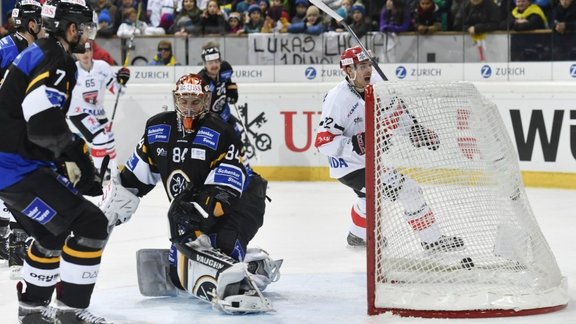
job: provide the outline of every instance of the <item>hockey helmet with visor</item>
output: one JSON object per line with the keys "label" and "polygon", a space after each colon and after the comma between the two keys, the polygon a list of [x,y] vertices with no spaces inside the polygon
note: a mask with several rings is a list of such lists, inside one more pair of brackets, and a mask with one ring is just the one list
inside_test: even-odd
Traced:
{"label": "hockey helmet with visor", "polygon": [[84,48],[84,43],[79,40],[84,36],[87,39],[94,40],[97,32],[97,15],[92,9],[89,3],[84,0],[48,0],[42,7],[42,13],[43,25],[47,33],[52,35],[65,37],[65,32],[69,25],[73,23],[77,26],[78,34],[78,41],[71,44],[74,47],[80,43],[82,51]]}
{"label": "hockey helmet with visor", "polygon": [[175,108],[178,116],[181,121],[185,131],[188,132],[192,131],[193,121],[201,118],[209,111],[209,107],[211,100],[211,93],[208,88],[208,84],[198,75],[191,73],[180,77],[176,84],[176,89],[173,90],[173,96]]}

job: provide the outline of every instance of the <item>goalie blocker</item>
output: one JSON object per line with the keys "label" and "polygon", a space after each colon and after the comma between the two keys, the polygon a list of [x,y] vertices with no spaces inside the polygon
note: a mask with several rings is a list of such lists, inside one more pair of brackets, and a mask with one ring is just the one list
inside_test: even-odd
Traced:
{"label": "goalie blocker", "polygon": [[205,235],[201,235],[198,239],[190,243],[183,244],[177,243],[173,245],[171,249],[142,249],[137,252],[137,269],[139,289],[142,295],[151,297],[166,296],[186,296],[191,295],[203,301],[212,303],[213,307],[227,313],[236,314],[255,313],[273,311],[272,302],[263,296],[262,291],[272,282],[277,281],[280,277],[279,270],[283,260],[272,260],[265,251],[258,248],[252,248],[248,249],[245,262],[239,262],[232,258],[211,247],[209,238]]}

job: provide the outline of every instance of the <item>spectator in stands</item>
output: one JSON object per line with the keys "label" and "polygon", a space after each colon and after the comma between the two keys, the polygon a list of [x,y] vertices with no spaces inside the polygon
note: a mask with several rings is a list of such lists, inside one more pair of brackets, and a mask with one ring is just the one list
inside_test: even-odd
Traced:
{"label": "spectator in stands", "polygon": [[201,31],[201,22],[202,10],[199,9],[197,5],[197,0],[182,0],[181,4],[182,6],[180,12],[176,16],[175,20],[174,29],[175,35],[180,36],[186,36],[190,34],[195,35],[199,34]]}
{"label": "spectator in stands", "polygon": [[[236,5],[236,11],[240,13],[243,17],[247,17],[248,15],[248,9],[252,4],[256,4],[254,0],[245,0],[243,1],[238,1]],[[243,20],[244,23],[247,20]]]}
{"label": "spectator in stands", "polygon": [[[441,30],[444,31],[448,30],[449,26],[449,17],[452,0],[434,0],[434,3],[437,5],[438,9],[438,15],[440,16],[441,24]],[[415,0],[413,4],[414,5],[414,9],[417,7],[419,0]]]}
{"label": "spectator in stands", "polygon": [[529,0],[516,0],[516,6],[509,14],[510,18],[503,21],[504,29],[509,29],[517,31],[524,31],[547,28],[547,18],[541,8],[534,4]]}
{"label": "spectator in stands", "polygon": [[99,37],[103,37],[108,38],[113,36],[114,34],[114,26],[109,11],[106,9],[102,9],[98,15],[98,27],[97,36]]}
{"label": "spectator in stands", "polygon": [[471,35],[481,34],[497,30],[500,24],[499,9],[497,5],[491,0],[470,0],[464,7],[462,13],[462,20],[453,22],[455,30],[463,31],[467,32]]}
{"label": "spectator in stands", "polygon": [[370,20],[372,24],[372,30],[377,31],[379,30],[380,15],[382,10],[385,5],[385,1],[381,0],[362,0],[362,3],[365,5],[366,9],[367,17],[371,19]]}
{"label": "spectator in stands", "polygon": [[407,10],[405,2],[402,0],[386,0],[386,3],[381,13],[380,20],[380,26],[379,30],[382,32],[390,32],[394,33],[405,32],[409,30],[411,26],[410,12]]}
{"label": "spectator in stands", "polygon": [[228,35],[240,35],[244,33],[241,14],[237,12],[231,12],[228,18],[227,31]]}
{"label": "spectator in stands", "polygon": [[173,66],[180,65],[173,54],[172,49],[172,43],[167,40],[161,40],[158,44],[157,50],[158,52],[153,58],[152,60],[148,62],[148,65],[154,65]]}
{"label": "spectator in stands", "polygon": [[416,8],[413,13],[413,24],[415,31],[421,34],[430,34],[441,30],[441,18],[439,12],[439,8],[433,0],[420,0]]}
{"label": "spectator in stands", "polygon": [[[464,8],[464,7],[469,0],[453,0],[451,4],[450,10],[448,18],[448,23],[447,30],[452,31],[462,31],[461,25],[458,30],[455,26],[455,22],[460,22],[460,26],[463,20],[462,16]],[[511,7],[510,10],[512,9]]]}
{"label": "spectator in stands", "polygon": [[[289,25],[289,15],[287,11],[283,8],[282,0],[271,0],[271,4],[265,19],[264,25],[261,32],[273,32],[286,33]],[[265,21],[268,20],[268,23]]]}
{"label": "spectator in stands", "polygon": [[207,9],[209,0],[200,0],[197,2],[199,9],[201,9],[203,11]]}
{"label": "spectator in stands", "polygon": [[271,0],[270,7],[268,11],[268,15],[272,17],[275,21],[281,21],[283,25],[288,25],[290,21],[290,16],[287,10],[284,8],[282,0]]}
{"label": "spectator in stands", "polygon": [[351,15],[346,19],[348,24],[357,36],[360,38],[364,37],[368,32],[372,30],[372,25],[370,21],[370,18],[366,17],[366,10],[363,4],[359,2],[355,2],[351,9]]}
{"label": "spectator in stands", "polygon": [[576,5],[574,0],[559,0],[559,2],[554,8],[552,12],[553,21],[551,23],[551,27],[554,32],[560,34],[571,34],[576,32]]}
{"label": "spectator in stands", "polygon": [[201,29],[203,34],[215,34],[224,35],[226,32],[226,21],[223,13],[220,8],[217,0],[209,0],[205,9],[201,17]]}
{"label": "spectator in stands", "polygon": [[548,19],[551,17],[552,11],[553,3],[556,4],[558,3],[558,0],[533,0],[533,3],[537,5],[541,8],[544,13],[544,14]]}
{"label": "spectator in stands", "polygon": [[169,33],[168,32],[173,29],[171,28],[174,22],[175,6],[175,0],[148,0],[147,7],[147,13],[148,19],[151,27],[158,27],[164,29],[165,33]]}
{"label": "spectator in stands", "polygon": [[307,10],[310,5],[310,3],[306,0],[295,0],[295,14],[291,19],[291,24],[303,22],[306,17],[306,14]]}
{"label": "spectator in stands", "polygon": [[264,23],[264,20],[262,16],[261,10],[259,6],[255,4],[252,4],[248,9],[248,20],[246,24],[245,22],[244,28],[244,32],[249,34],[250,33],[257,33],[261,32],[262,27]]}
{"label": "spectator in stands", "polygon": [[268,0],[259,0],[258,2],[258,6],[260,7],[262,15],[263,16],[265,17],[268,16],[268,12],[270,5]]}
{"label": "spectator in stands", "polygon": [[552,39],[552,43],[554,47],[552,52],[554,60],[565,60],[576,61],[576,5],[573,0],[560,0],[558,4],[553,8],[552,15],[552,22],[551,27],[553,31]]}
{"label": "spectator in stands", "polygon": [[[336,13],[343,18],[348,25],[351,21],[351,16],[352,0],[342,0],[340,3],[340,7],[335,10]],[[326,23],[328,31],[332,31],[341,32],[346,31],[341,24],[340,24],[334,19],[329,16],[325,16],[328,20]],[[357,2],[360,4],[362,2]]]}
{"label": "spectator in stands", "polygon": [[290,33],[301,33],[315,35],[319,35],[324,32],[326,28],[323,23],[319,10],[316,6],[312,6],[308,7],[306,14],[306,18],[301,22],[293,23],[286,29]]}
{"label": "spectator in stands", "polygon": [[137,21],[137,13],[136,9],[132,8],[128,8],[124,10],[124,21],[119,27],[117,32],[117,36],[121,38],[131,38],[132,36],[151,35],[164,35],[165,33],[164,29],[160,27],[149,27],[145,22],[141,21]]}
{"label": "spectator in stands", "polygon": [[117,33],[119,28],[122,23],[125,23],[126,15],[125,11],[130,8],[134,9],[136,12],[136,18],[134,21],[146,22],[147,20],[145,4],[142,1],[138,2],[135,0],[120,0],[119,4],[117,3],[118,10],[116,12],[116,16],[112,19],[114,24],[113,30]]}
{"label": "spectator in stands", "polygon": [[[118,9],[112,2],[112,0],[95,0],[94,11],[97,13],[98,17],[99,28],[97,34],[98,37],[110,37],[114,36],[118,28],[113,26],[119,26],[119,24],[115,24],[114,20],[117,16]],[[108,26],[102,24],[101,20],[107,25]]]}

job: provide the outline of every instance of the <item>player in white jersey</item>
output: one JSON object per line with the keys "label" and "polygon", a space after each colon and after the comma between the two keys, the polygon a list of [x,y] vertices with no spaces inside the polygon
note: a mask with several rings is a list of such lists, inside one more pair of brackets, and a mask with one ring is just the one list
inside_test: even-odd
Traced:
{"label": "player in white jersey", "polygon": [[[345,185],[353,189],[357,196],[351,212],[352,222],[347,240],[350,246],[365,246],[366,231],[365,148],[364,140],[365,128],[365,108],[364,93],[365,87],[372,82],[372,66],[368,56],[362,50],[360,46],[345,49],[341,56],[340,66],[347,77],[329,91],[324,99],[322,117],[316,136],[315,145],[321,153],[328,156],[330,167],[330,176],[337,179]],[[387,199],[394,201],[398,200],[405,209],[405,218],[408,223],[419,235],[423,248],[427,250],[452,250],[465,247],[462,238],[444,236],[435,220],[433,212],[426,203],[418,183],[391,167],[379,172],[384,172],[384,185],[389,187]],[[401,99],[397,98],[388,106],[397,108],[381,112],[390,115],[385,126],[390,130],[383,140],[384,144],[393,136],[409,136],[414,146],[436,150],[440,144],[437,134],[419,124],[416,119],[407,112]]]}
{"label": "player in white jersey", "polygon": [[93,60],[92,42],[88,41],[85,53],[77,54],[78,80],[73,92],[68,116],[71,122],[91,145],[90,152],[96,167],[100,171],[104,157],[108,155],[110,159],[109,170],[116,170],[116,160],[115,139],[103,105],[105,92],[107,91],[117,94],[128,81],[130,76],[130,70],[123,66],[115,75],[112,71],[110,65],[103,60]]}

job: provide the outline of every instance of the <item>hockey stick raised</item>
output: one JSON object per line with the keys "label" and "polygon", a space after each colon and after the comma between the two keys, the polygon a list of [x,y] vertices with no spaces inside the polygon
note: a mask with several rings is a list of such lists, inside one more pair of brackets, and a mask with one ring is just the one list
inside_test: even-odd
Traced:
{"label": "hockey stick raised", "polygon": [[345,19],[329,7],[321,0],[308,0],[313,4],[321,10],[333,18],[345,28],[356,40],[364,52],[369,58],[373,66],[377,72],[384,81],[388,81],[388,79],[380,68],[375,60],[365,47],[361,41],[358,37],[350,27],[344,20]]}

